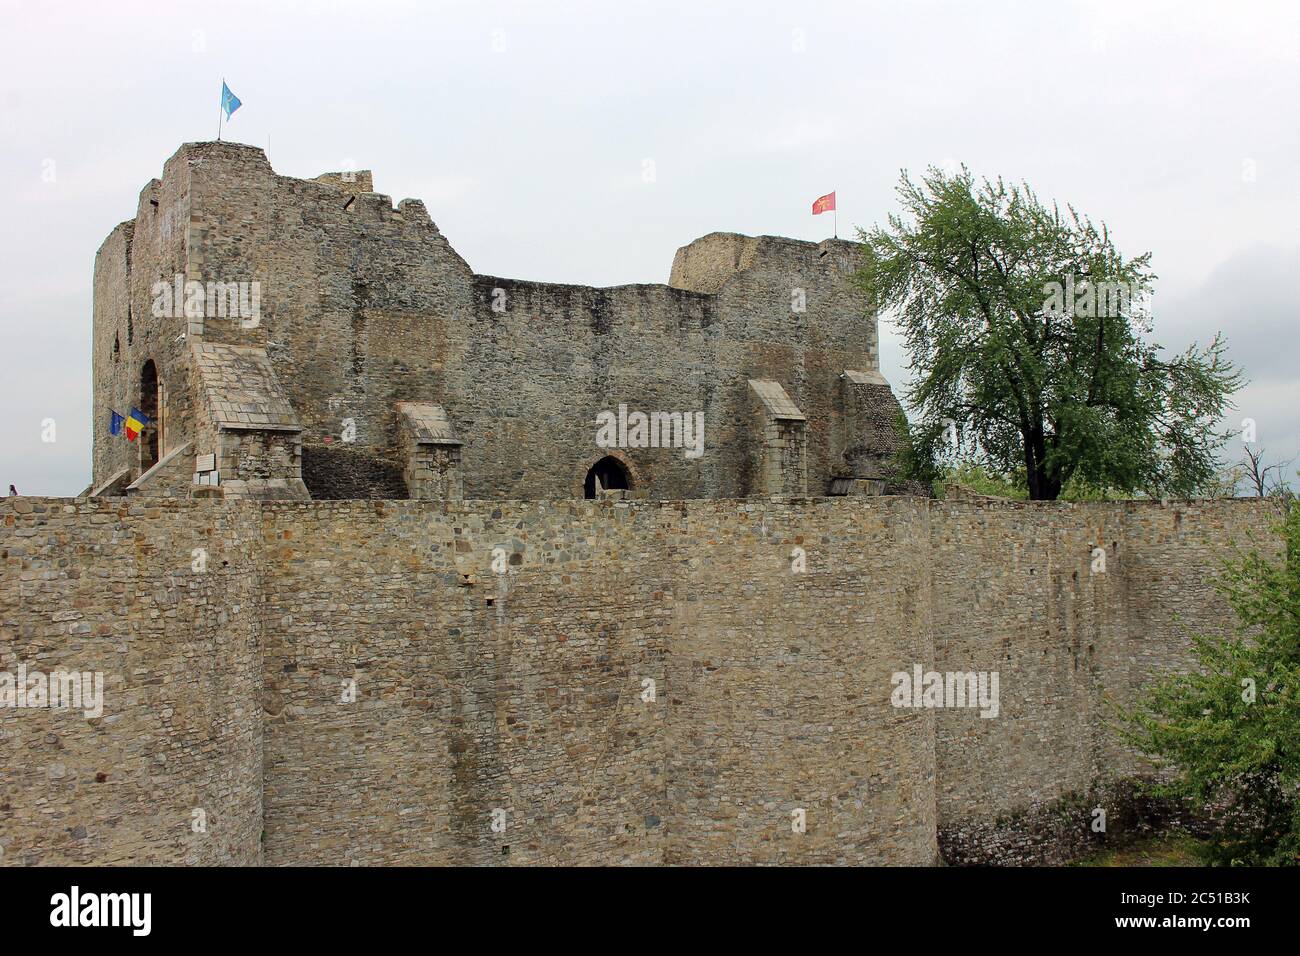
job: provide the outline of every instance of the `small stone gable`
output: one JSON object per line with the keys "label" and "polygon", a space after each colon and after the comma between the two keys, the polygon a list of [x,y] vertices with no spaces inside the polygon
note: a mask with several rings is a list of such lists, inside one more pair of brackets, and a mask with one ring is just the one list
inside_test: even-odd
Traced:
{"label": "small stone gable", "polygon": [[773,380],[751,380],[747,382],[755,401],[754,435],[752,441],[752,470],[755,477],[755,486],[750,492],[765,495],[807,495],[807,418],[794,403],[781,385]]}
{"label": "small stone gable", "polygon": [[442,405],[425,402],[400,402],[395,405],[399,416],[400,444],[405,463],[404,474],[410,499],[455,501],[463,498],[463,476],[461,464],[462,443],[456,434]]}
{"label": "small stone gable", "polygon": [[206,342],[199,342],[192,347],[201,390],[213,424],[221,428],[301,431],[301,425],[291,404],[278,383],[265,350],[255,347]]}
{"label": "small stone gable", "polygon": [[202,405],[207,413],[207,422],[199,422],[199,457],[211,470],[195,474],[195,487],[219,487],[223,497],[265,500],[310,499],[310,495],[302,479],[302,430],[298,417],[277,380],[266,352],[262,348],[196,341],[191,348]]}

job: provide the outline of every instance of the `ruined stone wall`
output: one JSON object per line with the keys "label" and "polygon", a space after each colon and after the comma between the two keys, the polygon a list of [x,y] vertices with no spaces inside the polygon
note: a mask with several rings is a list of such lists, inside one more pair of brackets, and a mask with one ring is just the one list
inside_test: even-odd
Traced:
{"label": "ruined stone wall", "polygon": [[[876,323],[849,282],[851,245],[761,237],[748,240],[745,268],[707,282],[674,267],[672,286],[634,285],[606,289],[518,282],[489,276],[475,276],[472,320],[448,332],[465,331],[462,350],[444,366],[449,412],[463,441],[467,497],[556,498],[577,494],[587,469],[606,452],[596,445],[596,414],[626,405],[629,411],[704,412],[705,454],[692,460],[675,448],[622,449],[632,468],[633,487],[651,499],[733,497],[761,493],[759,478],[749,466],[755,441],[747,382],[751,378],[779,381],[809,420],[808,488],[825,494],[836,457],[831,445],[839,417],[839,375],[847,368],[877,368]],[[794,290],[801,290],[798,312],[792,308]]]}
{"label": "ruined stone wall", "polygon": [[[135,397],[131,392],[131,369],[135,366],[134,337],[134,314],[129,317],[130,303],[128,273],[133,222],[125,222],[115,228],[100,247],[95,259],[92,346],[93,390],[92,429],[93,439],[92,462],[93,475],[92,484],[97,485],[121,469],[133,464],[128,453],[134,450],[123,438],[115,440],[109,433],[110,422],[108,408],[116,409],[120,414],[127,415]],[[138,477],[138,470],[130,478]]]}
{"label": "ruined stone wall", "polygon": [[[717,289],[717,311],[724,321],[715,361],[722,370],[742,370],[731,412],[714,431],[720,445],[732,448],[745,445],[751,437],[743,417],[745,378],[778,381],[806,418],[808,493],[826,495],[832,475],[843,473],[845,465],[839,438],[844,434],[840,377],[845,370],[877,371],[879,367],[877,322],[851,278],[858,267],[859,246],[842,240],[803,242],[777,237],[732,237],[715,233],[688,245],[675,259],[672,282],[688,288]],[[742,486],[725,494],[748,494],[748,487]]]}
{"label": "ruined stone wall", "polygon": [[[446,368],[447,410],[460,440],[467,498],[580,497],[587,469],[608,452],[596,445],[596,414],[627,404],[629,411],[704,411],[706,452],[690,460],[681,448],[623,449],[632,466],[632,485],[653,497],[714,497],[735,481],[728,475],[734,449],[723,447],[717,431],[730,403],[716,365],[716,339],[721,333],[711,298],[661,286],[635,285],[604,289],[522,282],[481,275],[475,279],[475,310],[454,331],[459,351]],[[504,301],[504,312],[493,312],[492,301]]]}
{"label": "ruined stone wall", "polygon": [[[1231,619],[1210,583],[1227,548],[1255,533],[1264,547],[1277,512],[1256,502],[1049,504],[855,497],[703,501],[371,501],[255,502],[11,499],[0,500],[0,667],[102,669],[108,684],[103,718],[0,709],[0,862],[469,863],[910,863],[1038,860],[1077,839],[1092,819],[1076,805],[1054,814],[1056,803],[1145,768],[1119,746],[1107,722],[1107,696],[1124,702],[1159,673],[1187,664],[1187,636],[1172,623],[1175,611],[1193,628],[1224,628]],[[999,711],[894,708],[891,676],[917,665],[938,671],[999,671]],[[189,830],[192,809],[207,808],[207,838]],[[207,572],[193,571],[193,548],[207,549]],[[1106,571],[1093,572],[1093,547],[1105,548]],[[793,811],[805,811],[807,833],[792,832]]]}
{"label": "ruined stone wall", "polygon": [[354,420],[357,447],[386,452],[396,448],[397,400],[431,400],[440,387],[441,364],[446,358],[439,327],[466,311],[471,272],[432,223],[421,201],[405,199],[396,209],[387,195],[354,192],[356,184],[308,181],[275,175],[262,150],[233,144],[189,144],[181,150],[202,163],[193,173],[192,203],[200,225],[195,256],[207,277],[229,281],[259,281],[261,290],[259,322],[253,329],[236,320],[205,319],[204,335],[208,340],[264,347],[303,427],[303,444],[319,444],[344,432],[344,419]]}
{"label": "ruined stone wall", "polygon": [[[752,493],[744,462],[749,441],[747,378],[779,381],[809,420],[809,491],[823,493],[842,458],[832,446],[839,433],[840,375],[845,369],[877,369],[876,321],[848,277],[855,265],[855,244],[831,240],[819,244],[772,237],[706,237],[681,250],[669,285],[631,285],[605,289],[518,281],[474,274],[434,225],[422,203],[361,191],[369,176],[347,184],[331,174],[309,181],[276,175],[261,149],[229,143],[197,143],[181,147],[143,197],[137,218],[114,233],[101,251],[96,269],[96,428],[109,399],[130,405],[145,357],[155,357],[177,409],[168,411],[168,447],[196,437],[183,336],[266,348],[277,378],[298,414],[305,447],[338,439],[352,420],[357,447],[380,459],[395,460],[399,447],[397,401],[443,404],[462,442],[466,497],[507,499],[564,498],[578,493],[588,468],[605,453],[596,446],[596,414],[626,404],[630,410],[705,413],[705,455],[687,460],[680,449],[624,448],[639,491],[654,499],[734,497]],[[240,318],[158,319],[151,317],[151,284],[180,272],[194,281],[260,283],[258,322],[247,328]],[[123,327],[129,298],[137,344],[114,365],[109,350],[113,332]],[[96,431],[96,482],[107,476],[120,449]]]}
{"label": "ruined stone wall", "polygon": [[150,181],[140,193],[136,218],[117,226],[98,251],[95,259],[92,346],[93,407],[93,485],[97,485],[124,466],[130,466],[133,480],[141,474],[141,443],[109,434],[109,408],[128,415],[132,407],[147,407],[141,392],[141,374],[146,362],[153,360],[166,396],[161,412],[164,428],[158,456],[194,438],[198,409],[188,358],[187,321],[183,315],[154,316],[153,285],[159,281],[174,283],[176,274],[201,281],[201,264],[194,259],[195,228],[191,221],[191,179],[197,158],[182,149],[167,161],[162,179]]}
{"label": "ruined stone wall", "polygon": [[[250,864],[260,862],[262,750],[258,514],[256,507],[181,499],[79,499],[7,498],[0,507],[0,672],[96,671],[103,675],[103,712],[96,718],[79,711],[0,707],[0,864]],[[196,573],[194,548],[206,548],[206,571]],[[200,818],[207,831],[194,832]]]}
{"label": "ruined stone wall", "polygon": [[408,491],[401,467],[395,462],[377,457],[368,450],[336,445],[305,446],[302,450],[302,475],[312,499],[400,499],[409,497]]}
{"label": "ruined stone wall", "polygon": [[301,449],[299,436],[293,432],[257,431],[227,431],[220,433],[222,480],[254,481],[259,479],[297,477],[301,472]]}
{"label": "ruined stone wall", "polygon": [[[844,466],[846,475],[892,482],[897,471],[894,458],[899,446],[899,420],[904,414],[901,406],[887,383],[878,373],[856,371],[841,378],[841,392],[844,410],[834,445],[841,450],[841,457],[832,464]],[[911,490],[890,493],[919,493]]]}
{"label": "ruined stone wall", "polygon": [[[95,290],[95,479],[111,475],[116,459],[136,449],[106,435],[108,403],[138,404],[140,370],[146,358],[154,358],[176,409],[168,409],[167,447],[197,437],[186,336],[265,348],[303,423],[303,442],[316,443],[342,432],[344,418],[354,417],[362,446],[383,447],[396,424],[392,403],[399,398],[422,398],[436,390],[434,323],[463,303],[470,271],[441,238],[419,201],[406,201],[396,210],[387,197],[355,193],[356,183],[340,185],[275,176],[262,150],[229,142],[184,145],[167,163],[162,177],[145,188],[136,218],[115,231],[97,255]],[[152,283],[172,280],[177,273],[198,282],[259,282],[260,295],[255,323],[242,316],[205,316],[200,320],[152,316]],[[131,308],[132,350],[127,354],[127,304]],[[111,345],[116,332],[124,352],[113,362]],[[199,454],[215,449],[195,446]]]}

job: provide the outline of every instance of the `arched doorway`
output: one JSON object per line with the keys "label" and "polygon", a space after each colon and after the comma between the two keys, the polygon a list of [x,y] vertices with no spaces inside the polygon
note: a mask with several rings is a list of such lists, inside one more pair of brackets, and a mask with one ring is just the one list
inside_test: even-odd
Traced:
{"label": "arched doorway", "polygon": [[160,415],[161,401],[161,388],[155,363],[150,359],[145,362],[141,372],[139,409],[148,419],[139,437],[141,461],[140,469],[142,474],[156,464],[160,456],[162,433],[162,424]]}
{"label": "arched doorway", "polygon": [[628,471],[625,465],[614,457],[606,456],[597,461],[588,471],[584,484],[584,497],[588,499],[598,498],[601,490],[618,489],[625,490],[630,488]]}

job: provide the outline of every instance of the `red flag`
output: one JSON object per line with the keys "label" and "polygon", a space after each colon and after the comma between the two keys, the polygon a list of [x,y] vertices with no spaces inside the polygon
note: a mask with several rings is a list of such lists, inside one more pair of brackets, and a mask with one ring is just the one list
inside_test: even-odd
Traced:
{"label": "red flag", "polygon": [[816,215],[828,211],[834,211],[836,208],[836,193],[834,191],[817,199],[812,206],[812,214]]}

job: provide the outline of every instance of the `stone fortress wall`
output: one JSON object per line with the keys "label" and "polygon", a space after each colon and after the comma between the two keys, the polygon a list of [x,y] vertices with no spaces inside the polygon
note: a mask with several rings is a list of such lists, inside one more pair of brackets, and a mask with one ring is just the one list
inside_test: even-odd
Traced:
{"label": "stone fortress wall", "polygon": [[[136,217],[112,231],[95,258],[93,485],[81,498],[0,500],[0,673],[81,669],[105,675],[103,715],[0,707],[0,863],[935,863],[1059,860],[1089,845],[1090,805],[1113,800],[1112,833],[1136,824],[1121,789],[1148,768],[1115,740],[1110,707],[1188,659],[1186,632],[1231,623],[1210,581],[1229,547],[1266,534],[1277,513],[1255,501],[1040,504],[893,496],[896,400],[878,368],[876,320],[851,282],[857,245],[711,233],[677,251],[668,284],[591,289],[474,274],[415,199],[393,205],[365,171],[300,180],[276,175],[260,149],[228,143],[185,144],[141,193]],[[892,675],[913,669],[999,674],[999,713],[892,706]],[[598,447],[596,417],[626,404],[632,410],[704,414],[706,450]],[[171,314],[155,315],[156,283],[257,282],[258,320],[173,300]],[[634,491],[583,496],[606,453],[618,459]],[[137,443],[108,435],[108,408],[153,418]]]}
{"label": "stone fortress wall", "polygon": [[[151,361],[161,385],[161,454],[192,441],[187,460],[223,450],[210,429],[193,350],[205,343],[246,348],[266,356],[278,389],[295,413],[304,474],[312,497],[404,497],[400,403],[431,403],[444,408],[459,446],[465,498],[581,498],[586,471],[607,452],[596,444],[596,415],[626,405],[630,411],[703,412],[708,453],[692,460],[677,449],[624,449],[617,452],[640,495],[655,499],[739,497],[778,490],[764,485],[764,429],[755,422],[750,380],[777,382],[803,416],[799,493],[827,494],[834,477],[856,477],[863,460],[844,453],[861,442],[860,425],[890,444],[898,405],[886,385],[871,401],[876,417],[857,415],[845,372],[879,375],[876,319],[852,281],[858,244],[711,233],[678,251],[668,283],[595,288],[476,275],[443,236],[420,201],[375,194],[369,172],[301,180],[275,174],[262,150],[228,142],[183,145],[141,194],[136,217],[113,230],[96,256],[94,324],[94,489],[111,494],[150,465],[139,447],[107,435],[108,409],[144,408],[154,392],[141,373]],[[261,293],[255,328],[233,316],[154,316],[154,285],[180,276],[192,282],[257,282]],[[227,458],[221,477],[244,480],[236,448]]]}
{"label": "stone fortress wall", "polygon": [[[106,680],[103,716],[0,708],[0,864],[168,863],[265,864],[793,863],[930,864],[940,859],[1018,861],[1094,838],[1082,793],[1143,768],[1108,729],[1107,698],[1124,701],[1161,673],[1187,664],[1187,633],[1231,623],[1211,580],[1232,544],[1267,543],[1278,512],[1252,501],[1042,504],[861,496],[691,501],[236,501],[117,498],[0,499],[0,670],[99,669]],[[1000,672],[1000,713],[891,707],[891,676],[913,668]],[[1037,826],[1037,813],[1060,805],[1051,833]],[[806,833],[792,832],[792,811],[806,811]],[[1093,573],[1093,548],[1105,548],[1106,571]],[[804,549],[806,573],[792,570],[794,549]],[[1124,816],[1112,814],[1110,833],[1123,836]],[[194,571],[195,548],[206,550],[205,571]],[[206,833],[194,832],[195,810],[204,810]]]}

